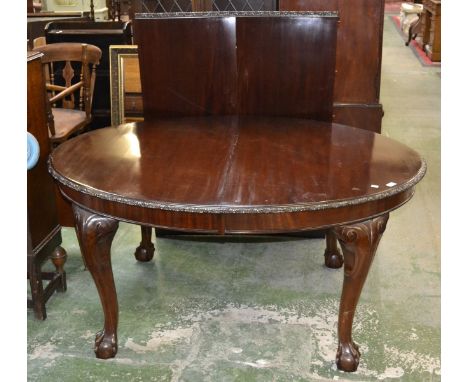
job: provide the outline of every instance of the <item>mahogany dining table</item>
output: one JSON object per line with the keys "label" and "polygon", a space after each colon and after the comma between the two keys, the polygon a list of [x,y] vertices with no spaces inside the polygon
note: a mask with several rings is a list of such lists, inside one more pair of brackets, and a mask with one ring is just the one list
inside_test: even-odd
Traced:
{"label": "mahogany dining table", "polygon": [[[337,368],[346,371],[356,371],[361,353],[352,338],[352,326],[357,303],[390,213],[404,204],[414,195],[416,185],[425,174],[426,164],[417,152],[390,138],[362,129],[309,119],[247,116],[163,118],[95,130],[66,141],[53,151],[49,159],[49,169],[64,196],[72,203],[76,230],[82,254],[98,290],[104,314],[104,328],[95,336],[95,356],[104,359],[114,357],[117,351],[118,304],[110,257],[111,244],[120,220],[146,227],[151,233],[151,227],[222,235],[241,234],[275,234],[327,229],[327,257],[331,252],[335,260],[341,256],[335,241],[340,243],[344,259],[344,277],[338,319],[338,348],[336,358]],[[136,254],[138,261],[150,261],[153,255],[152,240],[143,240]]]}

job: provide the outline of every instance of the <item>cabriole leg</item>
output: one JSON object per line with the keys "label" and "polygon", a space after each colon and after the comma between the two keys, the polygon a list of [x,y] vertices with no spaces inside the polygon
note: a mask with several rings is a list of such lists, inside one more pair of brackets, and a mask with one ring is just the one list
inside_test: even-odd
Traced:
{"label": "cabriole leg", "polygon": [[148,262],[153,258],[155,249],[154,245],[151,240],[152,232],[152,227],[145,226],[141,226],[141,231],[142,239],[139,246],[137,247],[134,255],[137,260],[141,262]]}
{"label": "cabriole leg", "polygon": [[96,285],[100,298],[104,313],[104,326],[103,330],[97,333],[95,341],[95,351],[97,358],[105,359],[114,357],[117,352],[117,335],[118,313],[118,305],[111,263],[111,244],[118,227],[118,221],[113,219],[101,216],[83,209],[73,204],[73,208],[75,219],[75,226],[80,246],[86,265],[90,272]]}
{"label": "cabriole leg", "polygon": [[388,218],[388,214],[386,214],[364,222],[334,228],[334,231],[339,241],[343,251],[344,259],[344,278],[340,306],[338,324],[338,332],[339,344],[336,357],[336,361],[338,369],[349,372],[357,370],[360,358],[360,353],[357,346],[352,339],[352,328],[355,311],[359,298],[378,245],[386,226]]}
{"label": "cabriole leg", "polygon": [[326,232],[326,247],[324,255],[325,259],[325,265],[329,268],[336,269],[340,268],[343,264],[343,257],[338,248],[336,235],[332,229],[331,229]]}

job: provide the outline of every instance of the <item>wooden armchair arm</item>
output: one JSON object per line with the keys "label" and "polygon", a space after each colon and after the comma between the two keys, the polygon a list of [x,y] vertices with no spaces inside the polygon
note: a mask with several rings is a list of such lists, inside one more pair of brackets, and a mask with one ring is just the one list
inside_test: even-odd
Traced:
{"label": "wooden armchair arm", "polygon": [[53,91],[61,91],[67,89],[67,87],[63,86],[61,86],[53,84],[46,83],[46,90]]}
{"label": "wooden armchair arm", "polygon": [[49,100],[50,103],[54,103],[59,100],[60,100],[68,95],[72,93],[84,85],[84,82],[82,81],[79,82],[67,88],[58,94],[51,98]]}

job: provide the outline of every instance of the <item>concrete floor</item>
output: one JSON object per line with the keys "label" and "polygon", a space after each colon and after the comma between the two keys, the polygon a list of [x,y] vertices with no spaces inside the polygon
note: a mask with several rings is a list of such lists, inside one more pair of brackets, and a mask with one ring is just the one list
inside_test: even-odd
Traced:
{"label": "concrete floor", "polygon": [[34,319],[32,312],[28,311],[28,377],[30,381],[314,381],[324,380],[363,381],[440,381],[440,68],[424,68],[405,45],[387,16],[385,20],[381,99],[385,110],[382,133],[417,149],[428,162],[428,171],[411,202],[392,214],[361,297],[355,321],[354,338],[363,353],[357,373],[344,373],[337,370],[334,361],[337,342],[337,316],[343,270],[332,271],[323,267],[324,240],[279,238],[269,241],[260,238],[236,239],[225,242],[165,238],[157,240],[155,260],[144,265],[135,261],[132,253],[140,238],[138,226],[121,224],[113,244],[113,266],[120,306],[119,351],[115,359],[104,361],[95,359],[92,349],[94,334],[102,326],[102,312],[97,293],[89,273],[84,271],[74,231],[63,229],[63,245],[68,253],[68,292],[52,296],[47,306],[48,319],[43,322]]}

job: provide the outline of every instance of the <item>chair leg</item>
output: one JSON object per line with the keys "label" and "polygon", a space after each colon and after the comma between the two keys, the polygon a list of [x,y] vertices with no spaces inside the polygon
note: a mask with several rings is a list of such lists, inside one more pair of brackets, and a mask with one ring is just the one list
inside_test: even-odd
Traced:
{"label": "chair leg", "polygon": [[413,29],[414,29],[412,24],[409,28],[408,34],[408,38],[405,44],[407,47],[410,44],[411,40],[415,39],[417,35],[418,34],[414,34]]}
{"label": "chair leg", "polygon": [[419,18],[411,24],[408,31],[408,39],[405,43],[406,46],[408,46],[412,40],[416,39],[417,36],[419,32],[421,23],[421,19]]}
{"label": "chair leg", "polygon": [[410,26],[408,34],[408,38],[406,42],[405,41],[405,46],[408,46],[410,43],[412,39],[412,27]]}

